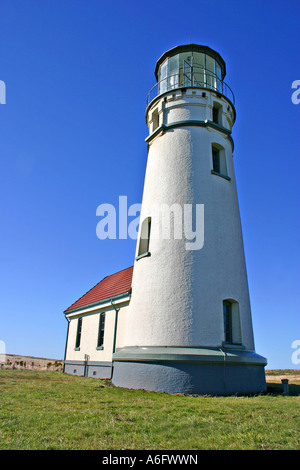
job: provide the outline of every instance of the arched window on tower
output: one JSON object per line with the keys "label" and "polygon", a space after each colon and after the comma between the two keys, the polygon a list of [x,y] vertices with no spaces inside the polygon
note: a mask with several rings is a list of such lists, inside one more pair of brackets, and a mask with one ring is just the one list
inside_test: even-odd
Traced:
{"label": "arched window on tower", "polygon": [[212,168],[211,172],[216,175],[224,177],[224,178],[229,180],[231,179],[228,175],[227,169],[226,156],[225,149],[220,145],[216,143],[212,143]]}
{"label": "arched window on tower", "polygon": [[143,220],[140,233],[140,238],[138,252],[137,259],[141,257],[148,256],[150,255],[149,248],[150,239],[151,225],[151,217],[148,217]]}
{"label": "arched window on tower", "polygon": [[239,303],[234,300],[230,299],[223,300],[223,308],[224,330],[224,344],[230,344],[241,345],[242,341],[241,334],[240,318],[239,307]]}

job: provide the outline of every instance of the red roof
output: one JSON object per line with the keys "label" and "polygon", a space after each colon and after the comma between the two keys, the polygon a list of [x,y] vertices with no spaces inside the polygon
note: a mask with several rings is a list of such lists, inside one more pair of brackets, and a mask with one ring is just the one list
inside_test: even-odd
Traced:
{"label": "red roof", "polygon": [[96,285],[80,298],[68,308],[64,312],[64,313],[74,309],[105,300],[130,291],[131,287],[132,276],[133,270],[133,266],[128,268],[106,277],[103,279]]}

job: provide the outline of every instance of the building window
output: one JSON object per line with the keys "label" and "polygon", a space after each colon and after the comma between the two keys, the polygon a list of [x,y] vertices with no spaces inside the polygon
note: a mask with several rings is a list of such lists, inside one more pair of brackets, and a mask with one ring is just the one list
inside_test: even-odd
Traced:
{"label": "building window", "polygon": [[150,255],[149,254],[150,233],[151,231],[151,218],[149,217],[142,222],[138,252],[138,254],[137,258]]}
{"label": "building window", "polygon": [[213,122],[219,125],[222,125],[222,106],[215,102],[213,104],[212,114],[212,118]]}
{"label": "building window", "polygon": [[229,180],[232,179],[228,176],[227,172],[226,157],[224,148],[222,147],[218,144],[213,144],[212,147],[212,173],[225,178]]}
{"label": "building window", "polygon": [[105,312],[103,312],[100,314],[99,321],[98,337],[97,344],[97,349],[103,349],[104,341],[105,320]]}
{"label": "building window", "polygon": [[225,343],[230,344],[241,345],[242,341],[241,334],[240,319],[239,306],[238,302],[233,300],[229,299],[223,301],[223,308],[224,330],[224,337]]}
{"label": "building window", "polygon": [[81,335],[82,327],[82,317],[80,317],[79,319],[78,317],[77,326],[76,338],[75,345],[75,350],[79,350],[80,348]]}

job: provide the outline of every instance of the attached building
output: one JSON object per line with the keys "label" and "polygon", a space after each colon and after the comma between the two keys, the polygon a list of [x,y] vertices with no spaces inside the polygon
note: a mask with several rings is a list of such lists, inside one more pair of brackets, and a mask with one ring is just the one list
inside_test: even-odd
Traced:
{"label": "attached building", "polygon": [[68,308],[64,312],[65,316],[68,321],[68,329],[65,354],[64,372],[75,375],[103,378],[112,378],[113,354],[122,343],[122,326],[130,300],[133,266],[106,277]]}

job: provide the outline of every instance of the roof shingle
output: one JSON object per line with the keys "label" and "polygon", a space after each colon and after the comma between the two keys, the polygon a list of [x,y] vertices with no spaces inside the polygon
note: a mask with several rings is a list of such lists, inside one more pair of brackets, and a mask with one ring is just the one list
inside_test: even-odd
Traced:
{"label": "roof shingle", "polygon": [[132,276],[133,270],[133,266],[125,269],[104,278],[74,303],[63,312],[65,313],[75,309],[91,304],[99,302],[130,291],[131,287]]}

